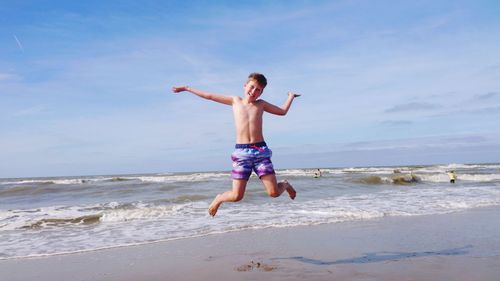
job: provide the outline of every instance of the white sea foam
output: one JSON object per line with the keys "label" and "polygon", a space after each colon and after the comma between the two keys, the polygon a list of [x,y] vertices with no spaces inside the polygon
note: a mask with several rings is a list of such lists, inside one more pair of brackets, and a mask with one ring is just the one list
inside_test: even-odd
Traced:
{"label": "white sea foam", "polygon": [[[25,228],[39,228],[58,223],[62,224],[65,223],[84,223],[85,219],[94,216],[99,217],[101,214],[100,210],[102,210],[104,205],[91,205],[87,206],[56,206],[44,207],[36,209],[6,210],[0,210],[0,231],[7,230],[17,230]],[[109,203],[110,207],[113,203]]]}
{"label": "white sea foam", "polygon": [[229,178],[230,176],[229,172],[225,173],[204,173],[184,174],[178,175],[156,176],[150,176],[128,177],[124,177],[127,179],[137,179],[144,182],[191,182],[206,181],[224,178]]}
{"label": "white sea foam", "polygon": [[124,222],[136,220],[160,220],[166,217],[171,216],[175,213],[179,206],[150,206],[143,204],[137,204],[134,208],[128,209],[123,209],[107,210],[102,213],[101,222]]}
{"label": "white sea foam", "polygon": [[16,185],[37,184],[56,184],[60,185],[81,184],[95,182],[103,181],[112,180],[112,178],[68,178],[56,179],[52,179],[46,178],[48,179],[31,179],[27,180],[21,179],[20,180],[8,181],[0,182],[1,185]]}
{"label": "white sea foam", "polygon": [[[291,201],[273,201],[224,205],[219,214],[223,219],[207,220],[206,208],[209,202],[199,202],[170,206],[163,205],[158,206],[142,203],[133,204],[126,206],[111,202],[106,206],[97,206],[101,211],[100,223],[91,229],[78,230],[79,224],[74,224],[69,227],[63,225],[49,226],[38,230],[36,236],[28,237],[29,233],[19,231],[7,232],[0,243],[0,249],[7,246],[13,251],[12,257],[40,255],[49,255],[87,250],[106,248],[165,240],[250,229],[331,223],[378,218],[386,216],[410,216],[432,214],[440,214],[472,208],[496,205],[500,205],[500,190],[487,187],[470,187],[466,188],[437,188],[385,190],[366,194],[336,196],[322,199],[306,200],[299,203]],[[48,208],[41,210],[29,210],[38,216],[53,218],[73,218],[88,215],[92,208],[79,206],[81,207],[68,207]],[[1,222],[12,214],[0,213]],[[35,222],[41,218],[37,217],[29,222]],[[68,237],[62,240],[58,239],[61,235]],[[86,240],[85,235],[93,238]]]}
{"label": "white sea foam", "polygon": [[359,168],[351,168],[343,169],[342,171],[345,173],[359,173],[378,174],[388,174],[393,173],[394,170],[398,168],[377,167],[367,167],[365,168],[361,167]]}
{"label": "white sea foam", "polygon": [[420,178],[425,182],[429,182],[440,183],[449,182],[450,180],[447,174],[441,173],[443,174],[419,174]]}
{"label": "white sea foam", "polygon": [[72,224],[85,223],[85,218],[94,218],[101,222],[128,222],[136,220],[144,221],[149,220],[161,220],[182,212],[185,208],[197,203],[184,203],[172,205],[160,205],[148,204],[140,202],[129,204],[121,204],[117,202],[112,202],[104,204],[81,206],[53,206],[36,209],[16,210],[0,210],[0,231],[9,230],[18,230],[26,228],[64,227],[63,223]]}
{"label": "white sea foam", "polygon": [[315,175],[314,174],[315,170],[311,169],[288,169],[284,170],[280,170],[276,171],[276,174],[279,176],[306,176],[306,177]]}
{"label": "white sea foam", "polygon": [[[483,182],[485,182],[500,181],[500,174],[457,174],[457,181]],[[449,182],[450,180],[449,176],[445,173],[440,173],[442,174],[419,174],[419,176],[423,181],[440,183]]]}
{"label": "white sea foam", "polygon": [[[320,181],[313,179],[308,173],[311,169],[293,169],[277,171],[296,180],[299,199],[291,202],[286,196],[273,200],[267,198],[257,179],[251,179],[245,199],[237,204],[223,204],[216,219],[208,219],[207,208],[214,195],[224,190],[220,183],[220,179],[228,179],[228,173],[205,173],[123,176],[115,177],[96,177],[80,178],[94,180],[76,188],[64,188],[71,196],[73,191],[89,198],[71,198],[67,202],[68,193],[62,193],[63,205],[52,196],[45,196],[46,200],[39,205],[30,193],[13,194],[25,207],[17,207],[9,201],[0,202],[0,254],[0,259],[31,256],[52,255],[131,245],[249,229],[330,223],[377,218],[388,216],[407,216],[440,214],[487,206],[500,206],[500,172],[485,164],[472,168],[466,165],[459,170],[457,184],[451,185],[445,171],[451,167],[432,166],[415,168],[414,173],[422,179],[421,183],[401,186],[385,184],[392,180],[394,168],[321,169],[324,173],[332,175]],[[352,180],[372,177],[381,178],[380,183],[375,182],[368,187]],[[165,184],[142,184],[142,182],[160,182]],[[8,208],[2,209],[4,202],[10,204]],[[65,177],[48,180],[61,180],[65,183]],[[400,167],[403,171],[409,167]]]}
{"label": "white sea foam", "polygon": [[180,174],[167,174],[150,175],[138,176],[120,176],[98,177],[72,178],[59,178],[53,179],[49,178],[37,179],[24,179],[4,181],[0,181],[0,185],[15,185],[38,184],[54,184],[59,185],[82,184],[96,183],[110,181],[117,181],[138,180],[144,182],[162,183],[165,182],[191,182],[204,181],[225,178],[230,178],[230,172],[221,172],[219,173],[202,173]]}
{"label": "white sea foam", "polygon": [[458,180],[472,181],[479,182],[483,182],[500,181],[500,174],[457,174]]}
{"label": "white sea foam", "polygon": [[436,168],[444,170],[448,170],[467,169],[500,169],[500,164],[460,164],[452,163],[454,164],[440,165],[435,166]]}

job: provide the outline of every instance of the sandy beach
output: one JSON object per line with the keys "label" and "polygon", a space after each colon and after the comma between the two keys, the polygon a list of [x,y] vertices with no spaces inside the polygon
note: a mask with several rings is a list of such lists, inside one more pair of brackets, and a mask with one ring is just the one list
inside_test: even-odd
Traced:
{"label": "sandy beach", "polygon": [[[185,239],[74,254],[38,258],[6,260],[0,261],[0,274],[5,281],[106,280],[309,280],[498,280],[500,270],[500,207],[490,207],[449,214],[405,217],[386,217],[380,219],[302,227],[272,228],[257,230],[250,230]],[[216,220],[225,220],[219,216]]]}

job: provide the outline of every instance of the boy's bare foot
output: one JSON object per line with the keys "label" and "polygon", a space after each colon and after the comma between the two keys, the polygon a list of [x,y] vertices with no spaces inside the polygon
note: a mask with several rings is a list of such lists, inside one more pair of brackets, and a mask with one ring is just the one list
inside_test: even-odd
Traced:
{"label": "boy's bare foot", "polygon": [[216,196],[210,205],[208,209],[208,212],[212,217],[215,216],[222,202],[220,202],[219,197],[221,196],[220,194]]}
{"label": "boy's bare foot", "polygon": [[288,192],[289,196],[293,201],[296,196],[296,192],[294,188],[289,184],[287,180],[284,180],[283,183],[284,183],[286,187],[286,191]]}

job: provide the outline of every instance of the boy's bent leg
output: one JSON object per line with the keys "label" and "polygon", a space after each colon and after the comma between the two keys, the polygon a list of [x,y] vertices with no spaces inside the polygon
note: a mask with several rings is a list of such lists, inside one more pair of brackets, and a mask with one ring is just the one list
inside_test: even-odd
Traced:
{"label": "boy's bent leg", "polygon": [[284,191],[288,191],[289,197],[293,200],[296,196],[296,192],[294,188],[285,180],[279,183],[277,181],[275,174],[269,174],[267,175],[261,176],[261,178],[260,178],[264,185],[269,196],[274,197],[279,197]]}
{"label": "boy's bent leg", "polygon": [[233,185],[232,190],[228,191],[225,192],[216,196],[210,205],[208,209],[208,213],[212,216],[215,216],[221,204],[225,202],[235,202],[239,201],[243,198],[247,183],[247,180],[241,180],[233,179]]}

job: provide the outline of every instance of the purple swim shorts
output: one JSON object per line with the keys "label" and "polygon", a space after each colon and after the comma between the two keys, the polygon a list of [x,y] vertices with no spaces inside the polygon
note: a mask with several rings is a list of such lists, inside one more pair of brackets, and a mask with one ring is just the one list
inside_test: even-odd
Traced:
{"label": "purple swim shorts", "polygon": [[250,178],[252,171],[255,171],[259,178],[265,175],[275,174],[275,172],[271,161],[272,151],[267,146],[265,142],[259,142],[261,143],[249,144],[236,144],[235,150],[231,155],[233,166],[231,174],[232,179],[247,180]]}

